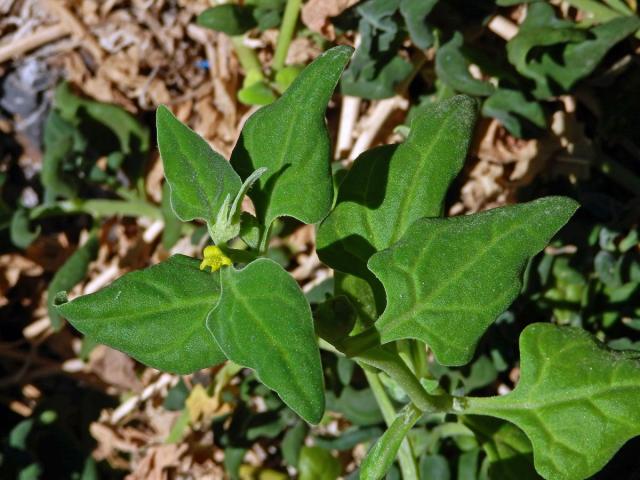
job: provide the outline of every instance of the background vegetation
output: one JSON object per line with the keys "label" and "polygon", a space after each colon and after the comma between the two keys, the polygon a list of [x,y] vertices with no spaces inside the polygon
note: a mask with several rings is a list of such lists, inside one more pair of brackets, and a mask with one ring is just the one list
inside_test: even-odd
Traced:
{"label": "background vegetation", "polygon": [[[490,395],[510,392],[518,378],[517,334],[531,321],[581,326],[614,348],[640,350],[640,257],[638,219],[640,215],[640,21],[635,0],[498,1],[426,0],[255,0],[219,5],[207,1],[153,0],[110,1],[0,0],[0,478],[223,478],[356,478],[357,465],[369,446],[383,431],[384,419],[362,371],[351,361],[323,351],[329,414],[318,427],[310,428],[247,371],[229,364],[180,378],[145,368],[118,352],[88,343],[49,308],[55,292],[67,289],[76,294],[94,292],[125,272],[147,266],[178,252],[198,256],[207,233],[197,222],[182,228],[168,208],[152,125],[156,105],[165,104],[227,157],[248,114],[281,95],[305,64],[334,43],[358,47],[327,114],[335,145],[335,172],[344,170],[364,148],[405,138],[411,117],[428,103],[463,92],[477,98],[482,114],[471,158],[449,194],[448,214],[459,215],[555,193],[574,197],[583,207],[555,241],[529,265],[521,297],[494,323],[471,365],[457,370],[430,363],[431,374],[450,392]],[[511,467],[497,471],[494,462],[502,448],[517,451],[520,432],[486,423],[433,416],[424,418],[409,434],[424,479],[537,478],[525,448]],[[314,229],[285,219],[268,254],[291,272],[313,304],[333,288],[333,273],[320,265],[314,250]],[[638,441],[631,441],[596,478],[637,478],[640,472],[637,456]],[[401,403],[404,395],[390,383],[383,385],[392,400]],[[388,478],[400,478],[396,468]]]}

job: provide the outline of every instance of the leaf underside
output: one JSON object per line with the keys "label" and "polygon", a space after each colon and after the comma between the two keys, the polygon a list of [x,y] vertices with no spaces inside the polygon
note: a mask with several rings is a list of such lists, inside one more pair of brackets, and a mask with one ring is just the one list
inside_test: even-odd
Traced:
{"label": "leaf underside", "polygon": [[640,363],[635,352],[617,352],[610,350],[583,329],[536,323],[526,328],[520,337],[521,375],[517,388],[505,396],[485,398],[470,398],[467,412],[498,417],[513,423],[523,430],[532,442],[536,470],[545,478],[561,480],[581,480],[598,472],[629,439],[640,434]]}
{"label": "leaf underside", "polygon": [[310,423],[318,423],[324,412],[324,392],[322,371],[319,352],[309,305],[295,280],[275,262],[269,259],[263,258],[254,261],[241,270],[230,267],[221,269],[221,281],[222,289],[220,300],[207,319],[207,326],[222,350],[231,361],[253,369],[262,382],[277,393],[288,406]]}
{"label": "leaf underside", "polygon": [[415,222],[397,244],[371,257],[368,266],[383,284],[387,295],[387,307],[375,324],[382,343],[409,338],[418,339],[428,344],[441,364],[452,366],[464,365],[471,360],[477,343],[490,324],[510,305],[521,289],[521,275],[528,259],[540,251],[577,209],[576,201],[562,197],[547,197],[528,203],[495,209],[472,215],[442,219],[421,219]]}
{"label": "leaf underside", "polygon": [[57,305],[57,311],[78,330],[93,340],[124,352],[147,365],[165,371],[186,374],[221,363],[226,359],[205,326],[206,316],[216,303],[220,290],[218,273],[210,273],[199,270],[199,260],[181,255],[174,255],[164,262],[146,269],[128,273],[100,291]]}
{"label": "leaf underside", "polygon": [[157,111],[157,122],[158,144],[163,163],[165,176],[171,190],[170,197],[171,205],[177,216],[184,221],[200,219],[210,222],[214,221],[227,195],[233,200],[241,186],[241,179],[226,159],[213,150],[205,140],[178,120],[167,107],[160,106]]}
{"label": "leaf underside", "polygon": [[266,167],[267,171],[254,186],[249,194],[255,206],[258,219],[268,227],[275,218],[282,216],[291,216],[305,223],[319,222],[330,210],[333,198],[333,189],[330,168],[331,155],[329,134],[325,122],[325,110],[342,71],[351,56],[352,48],[340,46],[327,51],[306,68],[280,98],[272,104],[262,108],[252,115],[246,123],[231,157],[231,164],[244,180],[257,168]]}

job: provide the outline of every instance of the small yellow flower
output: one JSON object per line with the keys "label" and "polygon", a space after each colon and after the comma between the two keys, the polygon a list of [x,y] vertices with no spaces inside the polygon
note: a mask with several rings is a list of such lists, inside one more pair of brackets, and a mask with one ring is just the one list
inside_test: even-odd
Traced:
{"label": "small yellow flower", "polygon": [[226,256],[222,250],[217,246],[211,246],[204,247],[203,255],[204,257],[200,265],[200,270],[203,270],[208,267],[211,267],[211,271],[214,272],[218,270],[224,266],[231,266],[232,262],[230,258]]}

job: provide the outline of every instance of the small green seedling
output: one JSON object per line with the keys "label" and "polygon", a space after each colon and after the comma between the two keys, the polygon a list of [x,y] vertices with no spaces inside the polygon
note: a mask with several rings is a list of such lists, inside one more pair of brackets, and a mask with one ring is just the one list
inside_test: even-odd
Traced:
{"label": "small green seedling", "polygon": [[[325,402],[319,345],[356,360],[370,374],[385,373],[410,399],[360,466],[360,479],[381,479],[395,459],[408,431],[426,413],[448,413],[472,420],[478,415],[496,417],[519,427],[530,440],[536,471],[547,479],[584,479],[599,471],[625,442],[640,432],[640,362],[633,354],[611,351],[583,330],[540,323],[528,326],[520,337],[521,377],[515,389],[507,395],[487,398],[450,396],[427,377],[427,346],[441,365],[460,366],[469,363],[484,332],[520,293],[524,268],[579,208],[570,198],[552,197],[460,217],[442,218],[445,193],[463,165],[473,133],[477,102],[462,95],[428,106],[413,121],[405,143],[374,148],[358,157],[339,187],[335,203],[330,161],[330,140],[323,115],[352,49],[338,46],[326,52],[302,72],[281,98],[250,117],[228,162],[162,106],[157,113],[158,140],[174,212],[183,221],[204,220],[215,244],[205,248],[203,261],[177,255],[157,265],[124,276],[98,292],[68,301],[63,293],[57,297],[57,311],[90,338],[123,351],[151,367],[184,375],[228,360],[254,370],[261,381],[276,392],[288,406],[309,423],[318,424],[324,415]],[[321,260],[335,271],[335,293],[313,311],[294,278],[277,263],[265,257],[273,220],[287,216],[308,224],[317,223],[317,251]],[[253,200],[256,216],[239,212],[245,193]],[[494,455],[516,455],[507,449]]]}

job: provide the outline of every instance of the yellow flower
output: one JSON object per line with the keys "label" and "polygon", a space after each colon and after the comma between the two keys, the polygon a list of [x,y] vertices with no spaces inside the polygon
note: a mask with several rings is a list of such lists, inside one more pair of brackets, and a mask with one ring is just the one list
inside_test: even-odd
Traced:
{"label": "yellow flower", "polygon": [[217,246],[208,246],[204,248],[203,255],[203,259],[200,265],[200,270],[203,270],[208,267],[211,267],[211,271],[214,272],[218,270],[224,266],[231,266],[232,262],[230,258],[226,256],[222,250]]}

